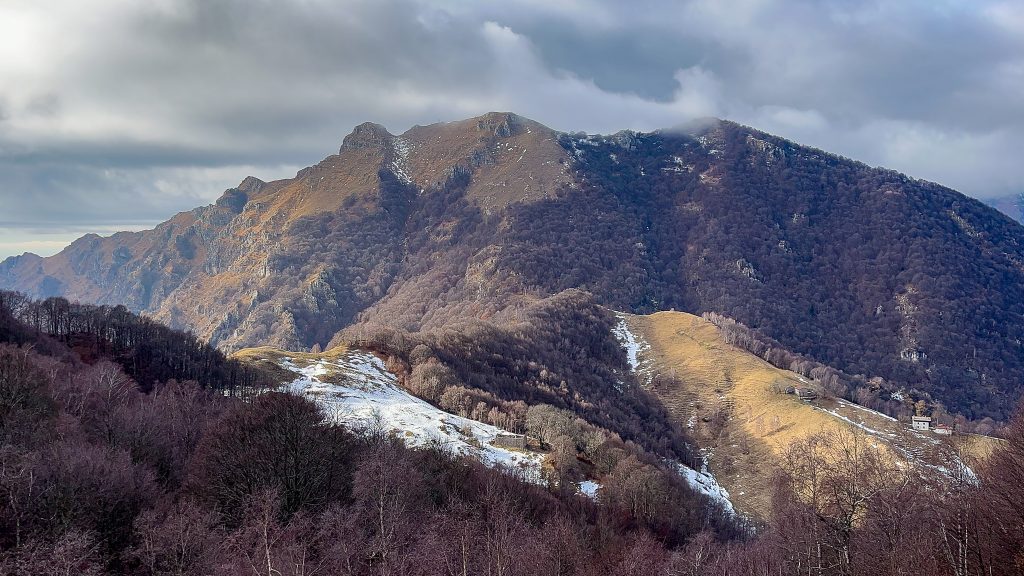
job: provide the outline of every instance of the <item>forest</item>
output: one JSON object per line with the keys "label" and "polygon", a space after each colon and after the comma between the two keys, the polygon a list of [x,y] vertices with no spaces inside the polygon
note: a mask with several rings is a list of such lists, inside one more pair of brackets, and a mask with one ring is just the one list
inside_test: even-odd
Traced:
{"label": "forest", "polygon": [[878,376],[892,386],[886,392],[915,389],[944,403],[949,411],[973,419],[1006,420],[1020,396],[1024,367],[1024,232],[1017,224],[980,203],[941,186],[870,167],[725,121],[695,136],[671,131],[603,137],[563,136],[563,146],[573,154],[579,186],[563,190],[558,197],[512,208],[500,239],[499,277],[548,294],[572,287],[586,290],[609,308],[637,313],[674,309],[727,316],[781,343],[784,348],[867,381]]}
{"label": "forest", "polygon": [[189,333],[171,329],[156,321],[130,312],[123,306],[99,306],[69,302],[65,298],[53,297],[37,301],[16,292],[0,291],[0,341],[15,344],[31,343],[40,350],[51,352],[70,360],[89,362],[100,358],[115,361],[145,392],[160,383],[170,380],[194,381],[203,386],[230,395],[240,395],[252,390],[266,387],[273,378],[258,368],[227,359],[223,353]]}
{"label": "forest", "polygon": [[[594,502],[562,484],[539,485],[448,453],[438,446],[412,450],[380,430],[349,431],[302,397],[274,392],[230,396],[219,384],[169,379],[142,388],[116,359],[134,355],[124,344],[72,349],[77,330],[57,330],[58,338],[4,315],[0,351],[0,573],[22,575],[112,574],[387,575],[545,574],[560,575],[735,575],[1018,574],[1024,567],[1024,421],[1018,417],[1007,431],[1007,440],[982,467],[922,476],[912,467],[882,456],[863,435],[814,436],[793,447],[777,468],[773,512],[768,525],[753,527],[719,516],[679,480],[655,474],[638,459],[605,478]],[[182,347],[167,347],[167,354],[185,374],[200,355],[181,355]]]}

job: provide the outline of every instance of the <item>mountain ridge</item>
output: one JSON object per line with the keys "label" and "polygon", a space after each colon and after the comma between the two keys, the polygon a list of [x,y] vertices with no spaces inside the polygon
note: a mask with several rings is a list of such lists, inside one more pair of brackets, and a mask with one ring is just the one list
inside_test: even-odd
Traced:
{"label": "mountain ridge", "polygon": [[512,113],[492,113],[466,120],[413,128],[398,136],[375,124],[362,124],[345,138],[339,152],[287,179],[267,183],[250,176],[211,205],[180,214],[148,232],[81,239],[53,258],[17,257],[0,263],[0,287],[103,303],[123,303],[177,327],[187,328],[227,350],[266,344],[294,350],[328,345],[340,330],[353,326],[435,331],[468,320],[507,324],[533,302],[579,287],[612,309],[641,313],[672,309],[725,314],[776,339],[791,349],[854,374],[879,377],[935,397],[973,418],[1006,418],[1008,401],[1019,396],[1024,332],[1024,228],[981,203],[939,185],[868,166],[726,121],[703,122],[692,129],[592,136],[556,132]]}

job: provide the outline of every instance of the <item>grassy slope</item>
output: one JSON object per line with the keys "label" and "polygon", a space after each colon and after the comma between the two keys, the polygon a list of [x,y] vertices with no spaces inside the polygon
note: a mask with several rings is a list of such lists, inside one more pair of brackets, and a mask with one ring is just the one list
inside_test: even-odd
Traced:
{"label": "grassy slope", "polygon": [[333,361],[343,356],[349,349],[345,346],[338,346],[321,353],[293,352],[269,346],[260,346],[262,347],[247,348],[237,351],[230,355],[230,358],[264,367],[272,372],[280,385],[295,380],[295,373],[280,366],[279,361],[285,358],[290,358],[302,365],[314,363],[319,360]]}
{"label": "grassy slope", "polygon": [[690,427],[694,436],[707,451],[710,469],[729,492],[737,510],[763,518],[768,511],[771,476],[775,461],[793,442],[816,432],[854,429],[858,422],[886,448],[925,462],[941,463],[939,451],[956,443],[966,445],[968,454],[983,455],[990,451],[995,440],[972,436],[943,439],[933,434],[920,434],[909,431],[905,425],[851,403],[829,399],[806,403],[791,395],[776,393],[773,389],[809,385],[808,381],[795,373],[779,369],[755,356],[726,343],[717,327],[699,317],[679,312],[661,312],[647,316],[626,316],[630,329],[650,346],[641,352],[641,370],[654,378],[651,388],[679,422]]}

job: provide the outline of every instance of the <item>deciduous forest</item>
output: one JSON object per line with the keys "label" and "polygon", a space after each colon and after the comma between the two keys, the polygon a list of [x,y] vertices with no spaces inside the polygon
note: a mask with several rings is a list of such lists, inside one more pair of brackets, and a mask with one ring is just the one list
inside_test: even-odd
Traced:
{"label": "deciduous forest", "polygon": [[[1019,574],[1024,565],[1024,421],[1019,418],[1008,428],[1006,441],[977,473],[963,469],[927,476],[878,452],[862,435],[813,436],[793,448],[778,465],[770,524],[756,527],[728,515],[635,452],[606,476],[595,503],[554,476],[541,486],[432,447],[413,449],[375,429],[351,431],[331,420],[309,399],[267,390],[256,367],[236,367],[208,348],[182,345],[195,339],[125,313],[101,331],[94,326],[111,310],[86,307],[63,310],[59,302],[33,303],[5,293],[0,321],[0,454],[0,574],[250,574],[263,575],[668,574],[756,575],[779,574]],[[555,439],[565,426],[556,413],[532,412],[526,425]],[[420,342],[410,351],[421,378],[435,358]],[[190,380],[200,366],[221,366],[220,379]],[[154,338],[145,348],[127,334],[149,329]],[[232,373],[251,371],[231,393]],[[39,317],[39,324],[25,324],[9,314],[12,309],[21,317]],[[143,387],[130,371],[155,378]]]}

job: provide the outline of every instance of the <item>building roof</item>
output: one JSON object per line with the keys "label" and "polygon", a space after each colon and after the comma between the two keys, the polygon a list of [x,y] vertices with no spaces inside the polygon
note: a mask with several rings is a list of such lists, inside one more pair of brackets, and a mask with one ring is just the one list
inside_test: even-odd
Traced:
{"label": "building roof", "polygon": [[932,419],[931,417],[923,416],[913,416],[912,419],[914,421],[926,421],[930,422]]}

